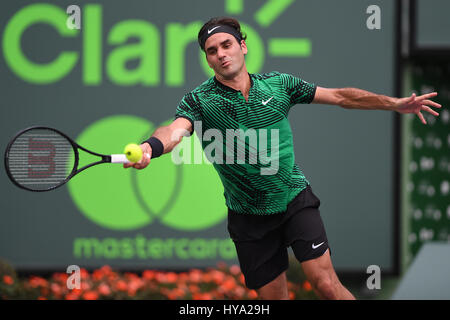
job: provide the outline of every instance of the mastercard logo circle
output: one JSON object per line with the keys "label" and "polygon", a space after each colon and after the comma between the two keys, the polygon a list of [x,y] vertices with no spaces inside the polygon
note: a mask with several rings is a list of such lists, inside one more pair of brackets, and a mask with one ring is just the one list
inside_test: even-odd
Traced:
{"label": "mastercard logo circle", "polygon": [[[102,227],[115,230],[132,230],[144,227],[156,222],[177,230],[194,231],[209,228],[223,221],[227,214],[221,181],[213,166],[209,163],[195,164],[174,164],[170,153],[152,160],[149,166],[143,170],[125,169],[121,165],[107,164],[93,167],[73,179],[68,185],[69,193],[75,205],[89,220]],[[121,153],[125,145],[132,142],[139,143],[149,137],[157,127],[144,118],[127,115],[116,115],[101,119],[90,125],[76,138],[76,142],[88,149],[105,154]],[[80,166],[92,162],[96,157],[82,152],[80,156]],[[194,135],[182,139],[188,139],[193,148],[201,148],[198,138]]]}

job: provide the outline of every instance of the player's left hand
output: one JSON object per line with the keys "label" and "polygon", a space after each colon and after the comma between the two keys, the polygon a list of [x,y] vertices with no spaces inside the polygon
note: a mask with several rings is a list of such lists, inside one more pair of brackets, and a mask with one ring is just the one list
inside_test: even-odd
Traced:
{"label": "player's left hand", "polygon": [[433,92],[416,97],[414,92],[410,97],[402,98],[398,99],[397,105],[395,110],[400,113],[406,114],[407,113],[415,113],[419,117],[423,124],[427,124],[425,119],[421,112],[421,111],[425,111],[430,113],[436,117],[440,114],[430,108],[431,107],[439,108],[443,107],[439,104],[428,99],[437,96],[437,92]]}

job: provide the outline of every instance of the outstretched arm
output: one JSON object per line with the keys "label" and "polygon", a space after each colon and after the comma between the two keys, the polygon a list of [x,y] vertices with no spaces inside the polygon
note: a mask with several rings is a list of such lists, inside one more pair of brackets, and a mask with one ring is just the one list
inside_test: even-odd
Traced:
{"label": "outstretched arm", "polygon": [[396,98],[378,94],[355,88],[341,88],[337,89],[317,87],[313,103],[322,104],[338,105],[344,108],[352,109],[373,110],[386,110],[395,111],[401,113],[415,113],[425,125],[426,123],[421,111],[425,111],[430,113],[435,116],[440,115],[435,111],[429,107],[441,108],[441,105],[430,100],[430,98],[437,96],[437,92],[425,94],[417,97],[414,93],[410,97],[400,98]]}
{"label": "outstretched arm", "polygon": [[[157,128],[152,135],[152,137],[158,138],[161,142],[163,146],[163,154],[171,152],[176,145],[181,142],[182,138],[185,133],[192,131],[192,125],[190,121],[184,118],[178,118],[171,123],[171,124]],[[143,152],[143,155],[140,161],[136,163],[128,163],[124,164],[124,168],[133,167],[137,169],[142,169],[148,166],[150,162],[152,154],[152,149],[149,143],[145,142],[140,145]]]}

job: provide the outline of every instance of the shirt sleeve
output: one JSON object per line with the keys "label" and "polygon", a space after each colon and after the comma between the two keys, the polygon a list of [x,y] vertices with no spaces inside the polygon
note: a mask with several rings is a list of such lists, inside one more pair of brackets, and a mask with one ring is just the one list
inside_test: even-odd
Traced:
{"label": "shirt sleeve", "polygon": [[185,118],[190,121],[192,125],[192,129],[191,134],[193,133],[194,127],[194,121],[201,121],[200,105],[196,96],[196,95],[190,92],[183,97],[178,106],[176,110],[175,119],[180,118]]}
{"label": "shirt sleeve", "polygon": [[284,74],[280,74],[281,81],[287,93],[290,98],[291,105],[300,104],[308,104],[312,102],[314,98],[317,86],[315,84],[309,83],[297,77],[293,76],[289,74]]}

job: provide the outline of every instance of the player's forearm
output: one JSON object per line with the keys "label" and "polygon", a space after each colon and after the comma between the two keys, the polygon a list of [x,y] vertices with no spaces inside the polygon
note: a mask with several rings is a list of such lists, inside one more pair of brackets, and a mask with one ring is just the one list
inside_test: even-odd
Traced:
{"label": "player's forearm", "polygon": [[373,110],[395,110],[399,99],[383,95],[379,95],[374,93],[359,89],[355,88],[342,88],[336,90],[338,105],[344,108],[352,109]]}
{"label": "player's forearm", "polygon": [[152,133],[152,137],[155,137],[159,139],[163,145],[164,149],[163,150],[163,154],[171,152],[176,145],[180,142],[182,138],[182,134],[178,134],[169,126],[164,126],[157,128],[153,134]]}
{"label": "player's forearm", "polygon": [[185,134],[186,130],[180,130],[174,126],[170,125],[168,126],[164,126],[157,128],[150,138],[143,142],[140,146],[143,153],[143,157],[136,163],[125,163],[123,168],[133,167],[137,169],[143,169],[147,167],[150,162],[150,159],[159,157],[161,155],[172,151],[173,148],[180,142],[182,138]]}

